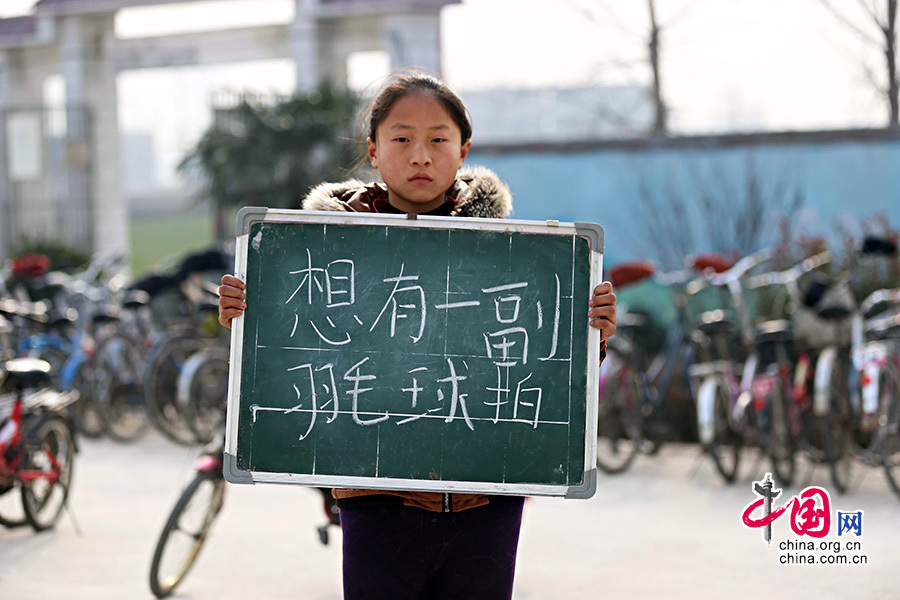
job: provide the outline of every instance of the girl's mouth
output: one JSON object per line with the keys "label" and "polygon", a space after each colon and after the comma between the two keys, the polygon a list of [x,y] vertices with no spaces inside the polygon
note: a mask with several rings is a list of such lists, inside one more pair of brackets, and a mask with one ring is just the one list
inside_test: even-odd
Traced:
{"label": "girl's mouth", "polygon": [[427,184],[432,182],[432,178],[423,173],[417,173],[409,179],[409,182],[415,184]]}

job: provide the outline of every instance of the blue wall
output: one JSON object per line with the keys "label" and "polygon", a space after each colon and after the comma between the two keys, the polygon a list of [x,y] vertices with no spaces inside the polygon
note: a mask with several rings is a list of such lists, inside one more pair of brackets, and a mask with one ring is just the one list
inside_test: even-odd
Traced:
{"label": "blue wall", "polygon": [[[834,136],[823,135],[804,141],[785,133],[779,143],[768,136],[747,136],[745,143],[721,143],[726,138],[709,138],[701,143],[671,142],[655,146],[647,144],[643,147],[609,144],[593,149],[551,148],[483,150],[473,147],[467,162],[492,168],[509,184],[514,196],[514,218],[534,220],[589,221],[601,224],[606,232],[606,265],[611,265],[622,260],[650,255],[642,228],[635,223],[647,217],[647,202],[641,200],[640,186],[664,199],[674,192],[686,198],[691,207],[691,222],[698,225],[703,216],[698,199],[703,182],[714,182],[719,191],[720,202],[730,202],[728,188],[737,200],[744,193],[747,172],[754,171],[768,196],[801,194],[804,207],[794,214],[795,230],[835,237],[835,224],[839,219],[858,231],[861,222],[876,213],[886,214],[894,228],[900,226],[900,136],[889,136],[882,132],[858,132],[854,135]],[[773,241],[777,235],[777,220],[782,214],[772,214],[765,242]],[[707,243],[698,238],[698,247]]]}

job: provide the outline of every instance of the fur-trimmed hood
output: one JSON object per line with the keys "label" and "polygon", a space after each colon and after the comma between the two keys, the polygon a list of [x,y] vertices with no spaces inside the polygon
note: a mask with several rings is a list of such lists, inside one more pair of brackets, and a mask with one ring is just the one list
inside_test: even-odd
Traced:
{"label": "fur-trimmed hood", "polygon": [[[484,167],[475,166],[461,169],[454,184],[447,192],[447,198],[455,203],[451,216],[486,218],[502,218],[508,216],[512,210],[512,198],[508,186],[492,171]],[[387,197],[387,190],[383,184],[377,183],[365,184],[356,178],[342,182],[322,184],[312,189],[303,201],[302,208],[309,210],[360,212],[373,212],[372,204]]]}

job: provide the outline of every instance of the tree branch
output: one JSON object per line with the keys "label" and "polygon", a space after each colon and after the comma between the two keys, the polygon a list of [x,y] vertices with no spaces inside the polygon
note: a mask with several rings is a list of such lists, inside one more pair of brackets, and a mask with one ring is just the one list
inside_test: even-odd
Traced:
{"label": "tree branch", "polygon": [[834,7],[829,0],[819,0],[822,5],[831,12],[833,16],[843,23],[847,27],[863,38],[866,42],[880,46],[880,42],[850,20],[845,14]]}
{"label": "tree branch", "polygon": [[875,6],[867,4],[866,0],[857,0],[857,3],[861,6],[862,10],[866,12],[869,16],[872,21],[876,23],[880,27],[878,28],[883,28],[883,24],[880,15],[879,15]]}

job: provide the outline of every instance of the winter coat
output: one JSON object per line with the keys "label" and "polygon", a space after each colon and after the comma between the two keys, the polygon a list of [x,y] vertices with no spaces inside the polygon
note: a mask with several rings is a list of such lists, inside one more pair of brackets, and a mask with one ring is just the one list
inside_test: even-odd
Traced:
{"label": "winter coat", "polygon": [[[485,167],[472,167],[461,170],[455,182],[447,192],[445,198],[453,204],[450,216],[485,218],[502,218],[508,216],[512,209],[512,199],[508,188],[495,173]],[[354,179],[338,183],[324,183],[313,189],[302,202],[302,209],[313,210],[359,212],[386,212],[388,192],[383,183],[365,183]]]}
{"label": "winter coat", "polygon": [[[440,209],[452,216],[484,218],[502,218],[508,216],[512,209],[512,199],[508,188],[494,172],[482,167],[472,167],[461,170],[456,180],[446,194],[447,204]],[[388,193],[386,187],[379,183],[365,184],[357,179],[343,182],[322,184],[313,189],[303,201],[302,209],[313,210],[356,212],[392,212],[387,202]],[[489,496],[474,494],[444,494],[432,492],[417,492],[335,489],[334,496],[341,502],[378,502],[379,498],[401,502],[405,505],[438,512],[459,511],[489,503]]]}

